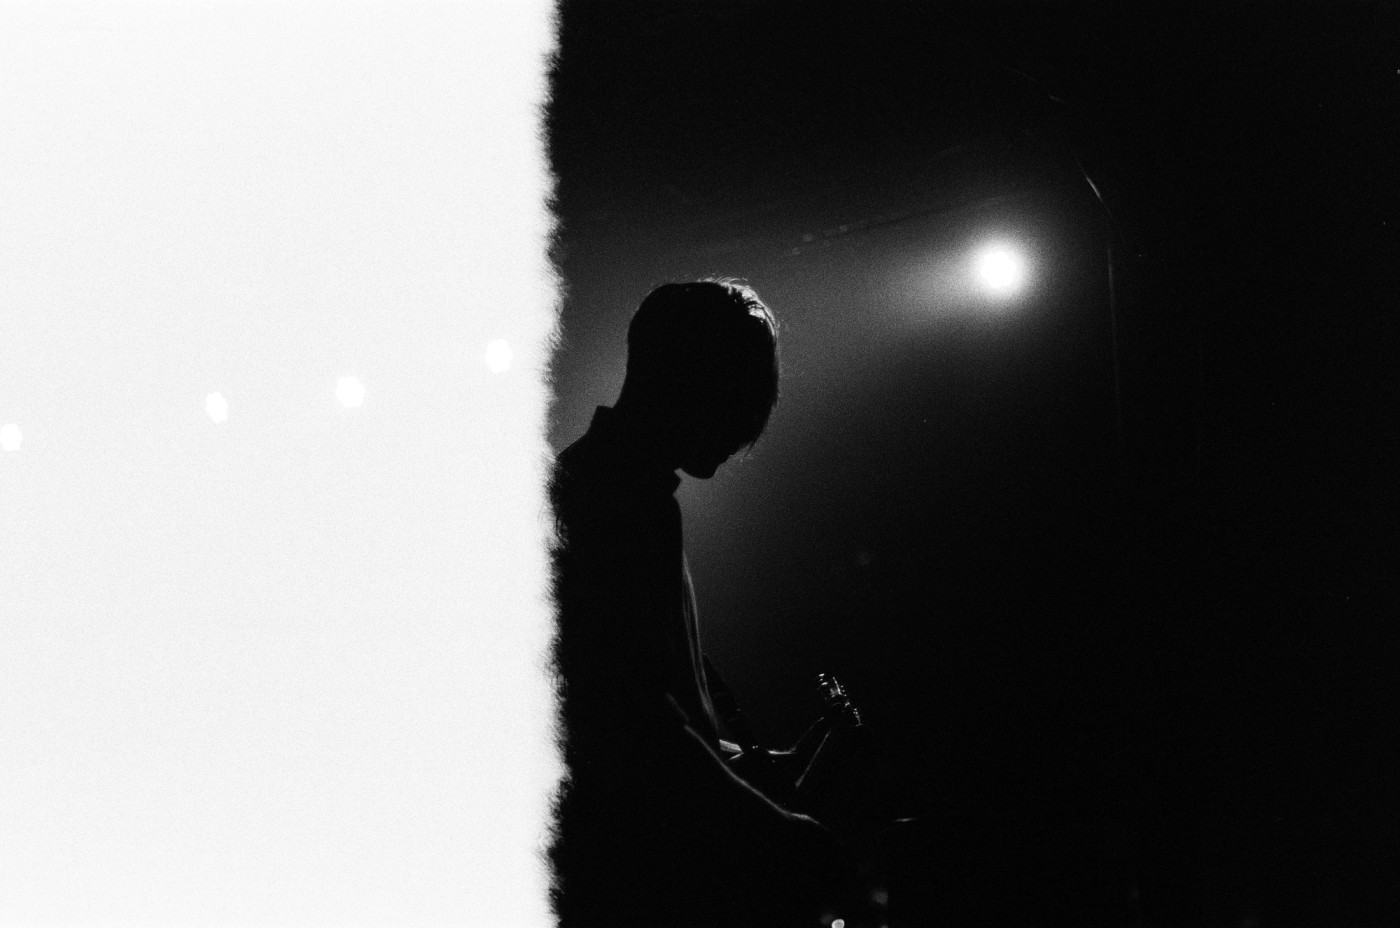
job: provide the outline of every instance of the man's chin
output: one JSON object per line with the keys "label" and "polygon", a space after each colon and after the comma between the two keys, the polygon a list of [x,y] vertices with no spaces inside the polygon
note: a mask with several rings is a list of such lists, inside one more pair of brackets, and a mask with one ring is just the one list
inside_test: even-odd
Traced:
{"label": "man's chin", "polygon": [[716,462],[710,463],[699,463],[681,466],[682,472],[696,479],[709,479],[715,476],[719,466],[724,462]]}

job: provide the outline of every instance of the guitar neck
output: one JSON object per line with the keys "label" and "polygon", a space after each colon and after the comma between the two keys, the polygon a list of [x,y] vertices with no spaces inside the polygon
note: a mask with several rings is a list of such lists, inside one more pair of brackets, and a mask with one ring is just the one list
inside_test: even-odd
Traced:
{"label": "guitar neck", "polygon": [[818,724],[825,724],[826,730],[818,740],[796,785],[797,795],[809,806],[821,805],[834,781],[840,778],[839,768],[851,746],[852,734],[866,731],[859,713],[839,682],[829,674],[821,674],[817,680],[827,709]]}
{"label": "guitar neck", "polygon": [[[832,738],[862,725],[860,714],[835,676],[821,672],[817,682],[824,709],[822,714],[796,742],[792,752],[798,757],[804,778],[816,763]],[[733,694],[708,657],[704,656],[703,661],[708,687],[716,715],[736,745],[746,754],[762,754],[763,749]]]}

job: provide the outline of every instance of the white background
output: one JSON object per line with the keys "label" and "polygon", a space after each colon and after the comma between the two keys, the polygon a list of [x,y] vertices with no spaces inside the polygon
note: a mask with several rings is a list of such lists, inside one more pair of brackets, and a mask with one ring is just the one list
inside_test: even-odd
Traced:
{"label": "white background", "polygon": [[[0,6],[0,421],[23,432],[19,450],[0,452],[0,924],[545,925],[543,846],[547,798],[557,772],[543,659],[551,626],[545,590],[544,428],[555,294],[544,252],[550,227],[540,114],[553,26],[547,3],[16,4]],[[336,381],[350,375],[365,385],[364,405],[349,409],[336,400]],[[496,338],[512,346],[512,367],[493,373],[485,349]],[[228,400],[228,421],[216,424],[204,408],[215,391]]]}

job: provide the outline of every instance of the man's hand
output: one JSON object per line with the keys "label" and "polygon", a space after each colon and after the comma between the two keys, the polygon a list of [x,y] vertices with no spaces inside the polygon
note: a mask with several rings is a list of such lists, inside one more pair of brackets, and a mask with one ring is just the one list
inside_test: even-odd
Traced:
{"label": "man's hand", "polygon": [[790,749],[783,751],[766,751],[767,764],[788,783],[794,786],[805,771],[806,765],[810,758],[801,754],[794,749]]}
{"label": "man's hand", "polygon": [[777,804],[786,808],[792,806],[796,797],[795,784],[802,771],[802,759],[792,752],[761,751],[740,752],[727,759],[730,769]]}

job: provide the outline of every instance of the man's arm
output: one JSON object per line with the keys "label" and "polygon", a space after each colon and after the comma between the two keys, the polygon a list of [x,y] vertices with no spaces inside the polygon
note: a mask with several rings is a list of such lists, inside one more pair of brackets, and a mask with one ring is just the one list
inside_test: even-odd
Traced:
{"label": "man's arm", "polygon": [[[732,800],[762,814],[775,815],[800,828],[809,829],[826,834],[828,830],[814,819],[786,808],[755,787],[732,769],[727,757],[710,746],[705,738],[690,725],[683,711],[673,698],[667,696],[667,702],[676,719],[681,723],[689,744],[687,753],[709,771],[709,779],[731,795]],[[737,746],[729,742],[721,742],[721,746],[729,744],[735,748],[736,756],[742,756]]]}
{"label": "man's arm", "polygon": [[558,513],[567,528],[567,540],[556,561],[556,586],[563,625],[560,650],[568,664],[565,675],[576,720],[586,720],[592,770],[618,782],[636,782],[640,786],[674,788],[679,797],[699,792],[728,808],[774,822],[784,820],[812,829],[821,828],[808,818],[791,814],[730,770],[720,750],[699,733],[706,727],[686,715],[675,695],[673,674],[690,665],[688,641],[680,612],[681,580],[678,560],[678,525],[667,525],[665,514],[582,493],[563,493],[556,496]]}
{"label": "man's arm", "polygon": [[770,750],[760,746],[731,689],[707,654],[703,660],[710,698],[721,723],[735,741],[721,741],[725,762],[728,767],[778,805],[788,808],[793,806],[796,798],[795,787],[821,737],[829,727],[820,720],[791,748],[784,750]]}

